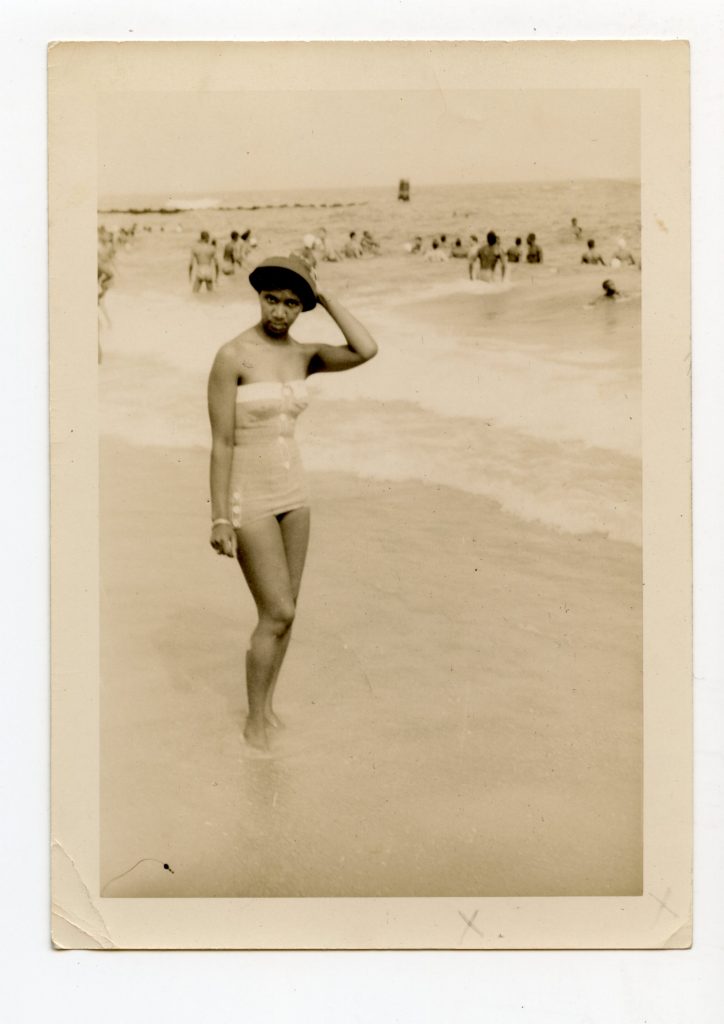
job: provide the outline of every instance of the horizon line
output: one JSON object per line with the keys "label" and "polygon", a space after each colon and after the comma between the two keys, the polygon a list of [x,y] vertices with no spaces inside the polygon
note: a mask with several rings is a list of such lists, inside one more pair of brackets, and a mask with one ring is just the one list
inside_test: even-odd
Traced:
{"label": "horizon line", "polygon": [[[131,197],[148,195],[152,196],[193,197],[204,195],[210,199],[214,193],[238,193],[251,194],[257,192],[279,192],[292,193],[299,191],[333,189],[346,190],[374,188],[396,190],[397,184],[393,182],[373,184],[329,184],[286,186],[262,186],[241,188],[230,186],[217,186],[210,188],[201,188],[188,191],[173,190],[169,191],[139,190],[133,191],[111,190],[97,191],[98,198],[113,196]],[[571,182],[611,182],[641,184],[641,175],[635,177],[589,176],[565,178],[511,178],[472,182],[418,182],[417,185],[408,177],[412,189],[417,188],[473,187],[502,186],[522,184],[544,185],[549,184],[565,184]]]}

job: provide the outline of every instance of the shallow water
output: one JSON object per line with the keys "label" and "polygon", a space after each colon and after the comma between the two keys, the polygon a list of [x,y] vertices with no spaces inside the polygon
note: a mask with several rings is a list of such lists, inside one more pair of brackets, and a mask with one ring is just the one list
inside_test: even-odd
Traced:
{"label": "shallow water", "polygon": [[[286,192],[233,192],[216,195],[221,206],[246,206],[245,210],[194,210],[178,214],[127,215],[103,212],[100,220],[110,226],[135,221],[174,231],[178,223],[184,231],[206,229],[220,236],[233,229],[251,228],[264,249],[282,250],[299,244],[302,234],[325,226],[332,240],[340,240],[351,230],[371,229],[387,246],[397,246],[416,234],[427,235],[446,232],[451,238],[470,230],[480,235],[492,229],[502,235],[506,248],[516,235],[524,239],[529,232],[535,232],[549,262],[585,247],[571,238],[570,219],[576,216],[586,238],[593,236],[604,255],[622,233],[636,252],[640,235],[640,187],[637,181],[591,181],[464,185],[415,186],[413,181],[411,203],[397,202],[396,182],[390,189],[362,187],[318,190],[302,189]],[[113,205],[160,206],[168,200],[168,195],[100,197],[100,209]],[[332,208],[332,203],[353,204]]]}
{"label": "shallow water", "polygon": [[[588,308],[608,270],[580,266],[581,243],[572,239],[568,223],[574,215],[606,255],[622,233],[635,253],[639,252],[638,185],[618,182],[576,182],[563,184],[414,188],[411,204],[397,203],[392,192],[376,189],[342,190],[338,193],[220,197],[226,202],[358,202],[356,207],[262,209],[249,212],[193,211],[175,216],[101,216],[106,225],[134,221],[153,224],[154,233],[141,233],[131,250],[117,256],[117,283],[106,298],[113,327],[102,329],[101,407],[105,432],[139,444],[209,445],[204,388],[215,349],[256,319],[256,300],[246,280],[224,280],[214,295],[191,295],[186,276],[189,243],[202,226],[222,237],[233,227],[251,226],[259,240],[258,258],[297,246],[303,233],[326,226],[334,242],[350,229],[371,228],[383,242],[383,255],[374,259],[322,265],[319,276],[370,328],[381,346],[378,358],[354,372],[313,378],[310,385],[314,401],[299,425],[305,463],[315,470],[343,468],[363,476],[436,482],[493,498],[515,514],[573,533],[597,532],[639,544],[640,538],[640,272],[616,270],[615,280],[631,301]],[[468,281],[464,259],[434,266],[403,252],[402,245],[411,235],[446,231],[451,235],[492,226],[508,245],[512,234],[535,230],[547,261],[540,267],[516,266],[504,286]],[[299,320],[294,332],[300,340],[340,340],[334,325],[319,309]]]}

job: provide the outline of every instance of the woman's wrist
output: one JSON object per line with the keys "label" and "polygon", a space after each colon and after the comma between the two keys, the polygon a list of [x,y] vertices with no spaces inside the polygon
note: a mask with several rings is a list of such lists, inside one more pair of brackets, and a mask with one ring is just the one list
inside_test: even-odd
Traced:
{"label": "woman's wrist", "polygon": [[220,517],[213,520],[212,521],[211,525],[212,531],[216,526],[223,525],[233,526],[232,522],[228,518]]}

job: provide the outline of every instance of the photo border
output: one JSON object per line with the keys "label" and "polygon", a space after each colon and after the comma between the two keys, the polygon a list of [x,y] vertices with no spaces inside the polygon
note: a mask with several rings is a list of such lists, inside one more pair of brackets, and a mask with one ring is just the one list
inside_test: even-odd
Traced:
{"label": "photo border", "polygon": [[[684,42],[488,43],[395,43],[62,43],[49,49],[52,631],[52,799],[54,942],[64,948],[405,949],[686,948],[691,942],[691,626],[690,327],[689,256],[689,52]],[[104,92],[323,88],[343,74],[346,88],[422,88],[480,88],[481,70],[500,89],[535,81],[535,88],[631,88],[640,90],[642,139],[643,381],[642,385],[644,626],[644,895],[640,897],[353,899],[104,899],[98,894],[98,427],[95,274],[97,103]]]}

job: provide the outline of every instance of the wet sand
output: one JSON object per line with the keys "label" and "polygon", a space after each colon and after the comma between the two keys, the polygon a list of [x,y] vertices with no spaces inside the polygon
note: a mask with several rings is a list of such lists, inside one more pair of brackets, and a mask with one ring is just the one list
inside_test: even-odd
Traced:
{"label": "wet sand", "polygon": [[633,895],[641,891],[641,626],[640,547],[593,534],[573,535],[518,518],[483,496],[415,481],[388,482],[332,472],[310,473],[314,527],[294,635],[279,684],[278,709],[286,723],[267,758],[250,756],[240,739],[246,704],[242,672],[245,646],[256,616],[237,565],[213,554],[208,544],[207,453],[201,448],[144,447],[106,436],[101,445],[101,894],[110,897]]}

